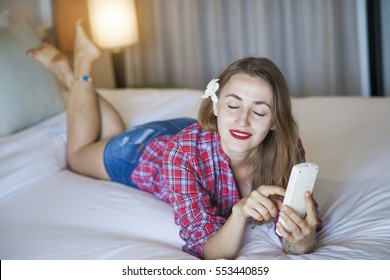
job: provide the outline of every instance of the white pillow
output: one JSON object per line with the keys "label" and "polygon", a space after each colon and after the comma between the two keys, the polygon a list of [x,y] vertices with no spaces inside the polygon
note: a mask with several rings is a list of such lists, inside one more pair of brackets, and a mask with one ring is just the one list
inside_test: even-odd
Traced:
{"label": "white pillow", "polygon": [[28,21],[24,21],[17,24],[2,28],[0,28],[0,132],[0,136],[7,135],[23,129],[37,123],[62,111],[64,108],[62,97],[54,77],[46,68],[26,55],[26,51],[31,48],[35,48],[39,46],[41,42],[35,30]]}

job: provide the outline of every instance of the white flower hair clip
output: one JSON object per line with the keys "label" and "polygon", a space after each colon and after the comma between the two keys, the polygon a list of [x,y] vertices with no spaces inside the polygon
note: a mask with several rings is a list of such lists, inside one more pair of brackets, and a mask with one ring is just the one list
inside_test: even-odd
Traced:
{"label": "white flower hair clip", "polygon": [[218,84],[219,79],[212,79],[208,84],[206,89],[204,95],[202,95],[202,98],[206,99],[209,97],[211,97],[212,102],[216,103],[217,101],[218,103],[218,98],[216,94],[216,90],[217,91],[219,87],[219,82]]}

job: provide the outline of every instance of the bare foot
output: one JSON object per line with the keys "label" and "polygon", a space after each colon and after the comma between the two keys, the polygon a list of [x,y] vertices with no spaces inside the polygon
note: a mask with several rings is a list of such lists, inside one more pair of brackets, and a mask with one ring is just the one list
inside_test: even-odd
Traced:
{"label": "bare foot", "polygon": [[71,68],[69,64],[68,58],[52,45],[45,43],[43,43],[39,48],[33,49],[27,51],[26,54],[39,62],[43,65],[49,70],[54,73],[58,80],[65,85],[65,87],[69,90],[74,79],[73,74]]}
{"label": "bare foot", "polygon": [[82,25],[82,20],[78,20],[76,27],[76,35],[74,51],[74,72],[76,79],[84,75],[90,75],[92,63],[96,59],[101,55],[101,50],[88,38]]}

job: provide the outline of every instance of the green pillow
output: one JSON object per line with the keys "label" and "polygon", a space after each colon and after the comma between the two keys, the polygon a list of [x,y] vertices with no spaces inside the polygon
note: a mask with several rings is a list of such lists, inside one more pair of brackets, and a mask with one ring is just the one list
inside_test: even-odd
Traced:
{"label": "green pillow", "polygon": [[39,47],[41,42],[35,30],[27,20],[7,27],[0,28],[0,136],[8,135],[33,125],[58,113],[64,110],[64,106],[62,96],[57,84],[54,76],[42,65],[25,54],[28,49]]}

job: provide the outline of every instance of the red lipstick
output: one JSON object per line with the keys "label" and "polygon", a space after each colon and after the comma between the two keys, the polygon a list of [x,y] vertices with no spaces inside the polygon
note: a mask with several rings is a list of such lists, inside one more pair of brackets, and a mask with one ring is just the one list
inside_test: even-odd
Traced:
{"label": "red lipstick", "polygon": [[249,139],[252,135],[252,134],[245,132],[237,130],[230,130],[230,134],[233,135],[231,136],[239,140],[245,140]]}

